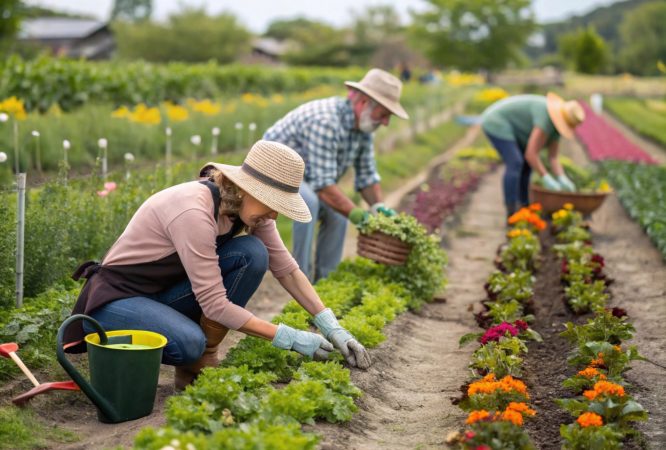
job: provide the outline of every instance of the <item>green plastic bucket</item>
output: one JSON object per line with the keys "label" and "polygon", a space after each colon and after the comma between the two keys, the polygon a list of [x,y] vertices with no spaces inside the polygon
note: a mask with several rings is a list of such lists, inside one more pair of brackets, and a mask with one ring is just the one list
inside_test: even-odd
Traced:
{"label": "green plastic bucket", "polygon": [[[98,408],[98,417],[101,422],[114,423],[137,419],[149,415],[153,410],[163,349],[167,342],[165,337],[157,333],[140,330],[120,330],[105,332],[98,322],[86,315],[75,315],[64,321],[58,332],[57,345],[58,361],[82,390]],[[85,320],[95,327],[96,332],[85,336],[88,353],[90,376],[90,383],[78,372],[65,356],[63,346],[64,331],[70,324],[79,320]]]}

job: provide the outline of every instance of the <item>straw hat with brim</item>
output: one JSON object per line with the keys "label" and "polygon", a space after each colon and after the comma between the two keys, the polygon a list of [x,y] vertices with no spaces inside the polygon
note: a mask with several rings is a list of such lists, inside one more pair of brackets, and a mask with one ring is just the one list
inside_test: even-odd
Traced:
{"label": "straw hat with brim", "polygon": [[391,74],[381,69],[372,68],[364,77],[360,82],[345,81],[344,85],[359,90],[386,108],[393,114],[402,119],[408,119],[409,117],[407,113],[399,103],[402,87],[402,82],[397,78]]}
{"label": "straw hat with brim", "polygon": [[574,138],[574,129],[584,121],[585,117],[585,112],[579,103],[573,100],[569,101],[565,101],[556,94],[549,92],[547,95],[547,108],[549,116],[558,132],[563,136],[570,139]]}
{"label": "straw hat with brim", "polygon": [[299,222],[309,222],[313,219],[305,202],[299,193],[299,188],[303,178],[304,170],[304,162],[298,153],[289,147],[277,142],[261,140],[254,144],[245,159],[242,166],[235,166],[211,162],[207,163],[200,171],[200,176],[207,176],[208,171],[212,168],[218,169],[229,179],[247,193],[276,212]]}

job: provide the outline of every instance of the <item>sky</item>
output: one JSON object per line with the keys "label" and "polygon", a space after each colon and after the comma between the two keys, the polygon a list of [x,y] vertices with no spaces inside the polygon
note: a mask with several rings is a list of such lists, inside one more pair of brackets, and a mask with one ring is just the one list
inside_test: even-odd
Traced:
{"label": "sky", "polygon": [[[366,6],[392,4],[406,21],[409,17],[409,10],[419,10],[426,3],[420,0],[253,0],[153,0],[153,18],[161,21],[166,19],[170,14],[179,10],[181,5],[194,6],[205,6],[209,13],[217,13],[225,10],[233,13],[251,30],[256,33],[264,32],[271,21],[277,18],[291,18],[299,16],[326,21],[336,26],[342,26],[350,21],[352,11],[362,11]],[[584,13],[598,6],[613,3],[615,0],[533,0],[533,7],[539,23],[560,20],[575,14]],[[26,4],[44,6],[63,11],[89,15],[104,20],[109,18],[113,0],[25,0]]]}

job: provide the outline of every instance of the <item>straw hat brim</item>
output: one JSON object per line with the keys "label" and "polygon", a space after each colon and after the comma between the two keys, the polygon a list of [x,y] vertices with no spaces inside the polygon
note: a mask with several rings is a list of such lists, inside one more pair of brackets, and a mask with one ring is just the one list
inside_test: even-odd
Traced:
{"label": "straw hat brim", "polygon": [[549,92],[546,97],[547,103],[547,111],[555,127],[560,134],[566,138],[570,139],[574,139],[574,128],[568,124],[562,114],[562,108],[564,104],[564,100],[555,93]]}
{"label": "straw hat brim", "polygon": [[389,110],[393,114],[402,119],[409,119],[409,115],[399,103],[389,99],[372,89],[357,82],[347,81],[344,84],[349,87],[351,87],[360,91],[367,95]]}
{"label": "straw hat brim", "polygon": [[240,169],[242,167],[210,162],[203,167],[212,166],[219,170],[228,178],[243,190],[256,199],[278,213],[298,222],[306,223],[311,221],[312,217],[310,211],[300,193],[289,193],[261,182]]}

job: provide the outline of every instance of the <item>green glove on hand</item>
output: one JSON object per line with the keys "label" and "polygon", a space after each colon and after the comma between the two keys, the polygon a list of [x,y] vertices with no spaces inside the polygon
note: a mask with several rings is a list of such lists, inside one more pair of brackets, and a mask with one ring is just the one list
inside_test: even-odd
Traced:
{"label": "green glove on hand", "polygon": [[348,216],[348,218],[352,223],[358,227],[363,225],[367,221],[369,216],[369,212],[361,208],[357,207],[351,210]]}
{"label": "green glove on hand", "polygon": [[326,308],[314,317],[314,323],[326,338],[330,340],[333,344],[341,353],[352,367],[356,367],[366,370],[371,364],[371,362],[369,354],[363,345],[358,342],[347,330],[340,326],[334,314],[330,308]]}
{"label": "green glove on hand", "polygon": [[555,178],[554,178],[548,173],[547,173],[542,177],[544,187],[547,189],[555,191],[561,191],[562,187]]}
{"label": "green glove on hand", "polygon": [[574,183],[567,177],[565,173],[563,173],[557,177],[557,181],[561,186],[564,191],[574,192],[576,191],[576,187]]}
{"label": "green glove on hand", "polygon": [[272,346],[282,349],[289,350],[293,350],[305,356],[318,360],[327,360],[330,353],[334,350],[333,345],[321,336],[315,333],[295,329],[283,324],[279,324],[278,329],[272,342]]}
{"label": "green glove on hand", "polygon": [[373,204],[370,209],[370,212],[374,215],[378,214],[379,213],[383,214],[384,216],[391,217],[396,215],[398,213],[393,209],[385,206],[384,202],[380,202]]}

